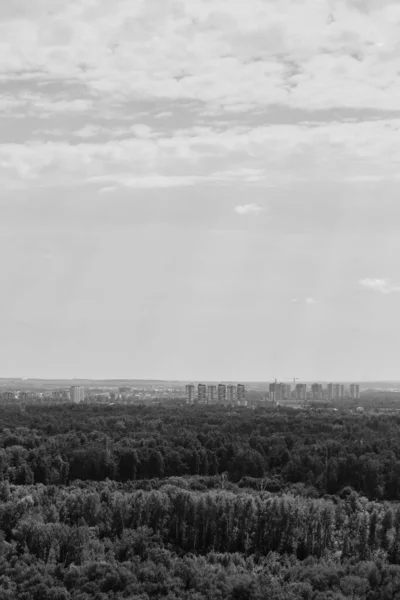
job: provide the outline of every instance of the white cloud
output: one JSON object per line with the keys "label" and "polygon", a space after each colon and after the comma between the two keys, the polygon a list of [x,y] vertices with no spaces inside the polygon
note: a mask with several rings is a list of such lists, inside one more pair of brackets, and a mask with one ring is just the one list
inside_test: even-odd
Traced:
{"label": "white cloud", "polygon": [[37,136],[41,136],[42,139],[44,137],[42,136],[56,137],[60,137],[65,136],[65,130],[64,130],[60,128],[56,128],[52,129],[41,129],[35,130],[33,131],[33,135]]}
{"label": "white cloud", "polygon": [[9,94],[0,94],[0,113],[10,115],[14,113],[19,115],[21,114],[19,110],[18,111],[15,109],[19,109],[24,106],[24,101],[17,97],[15,97],[8,93]]}
{"label": "white cloud", "polygon": [[[225,184],[238,183],[249,185],[275,186],[301,181],[349,181],[370,183],[381,180],[399,180],[400,147],[398,143],[400,128],[400,118],[360,123],[324,123],[319,126],[295,125],[276,125],[257,127],[236,126],[214,129],[210,127],[195,127],[167,132],[157,131],[144,124],[134,124],[127,127],[94,124],[68,132],[67,126],[34,131],[34,135],[44,137],[26,143],[0,144],[0,177],[4,180],[26,181],[34,179],[41,184],[50,179],[61,184],[66,181],[77,183],[86,181],[90,177],[102,176],[109,179],[143,176],[152,177],[154,173],[182,181],[212,181]],[[83,142],[76,144],[73,140],[80,136]],[[54,136],[60,137],[62,141],[54,142]]]}
{"label": "white cloud", "polygon": [[242,215],[256,214],[260,213],[263,209],[262,207],[256,204],[252,203],[249,204],[239,205],[234,208],[234,210],[237,214]]}
{"label": "white cloud", "polygon": [[[248,177],[240,172],[234,172],[228,171],[211,172],[210,174],[198,175],[194,174],[190,175],[166,175],[154,172],[143,175],[133,175],[129,173],[116,173],[88,178],[88,182],[113,182],[121,186],[136,188],[154,188],[173,187],[190,186],[203,183],[223,184],[242,181],[248,183]],[[247,214],[251,212],[261,212],[262,208],[253,204],[251,205],[239,206],[234,209],[239,214]]]}
{"label": "white cloud", "polygon": [[139,138],[148,139],[156,137],[158,137],[158,133],[153,131],[152,130],[149,126],[145,124],[138,123],[131,126],[129,132],[132,133],[135,137]]}
{"label": "white cloud", "polygon": [[160,119],[169,117],[173,115],[174,114],[170,111],[164,111],[155,115],[154,116],[155,119]]}
{"label": "white cloud", "polygon": [[[283,0],[277,1],[253,0],[229,2],[225,0],[199,0],[168,2],[141,0],[117,0],[111,5],[105,2],[52,2],[51,11],[42,9],[44,2],[31,2],[33,9],[21,11],[14,0],[2,0],[0,12],[0,72],[10,80],[22,73],[31,78],[78,82],[86,86],[96,102],[102,103],[110,98],[119,103],[136,97],[197,100],[216,110],[243,110],[279,103],[307,109],[337,106],[369,107],[398,109],[400,96],[400,79],[397,71],[400,34],[400,7],[397,0],[377,2],[365,11],[358,10],[362,4],[344,0],[328,4],[311,0]],[[53,110],[86,110],[90,107],[90,103],[66,106],[61,100]],[[42,106],[42,110],[52,110],[52,106]],[[329,23],[331,14],[335,21]]]}
{"label": "white cloud", "polygon": [[158,133],[154,131],[146,124],[137,123],[130,126],[120,127],[103,126],[98,124],[88,124],[80,129],[73,132],[74,136],[76,136],[85,139],[101,136],[105,136],[109,138],[115,138],[125,136],[129,136],[133,134],[136,138],[149,139],[159,137]]}
{"label": "white cloud", "polygon": [[[135,175],[125,174],[95,177],[88,179],[88,182],[98,183],[103,181],[114,182],[122,187],[131,188],[161,188],[178,187],[191,186],[202,181],[202,178],[194,176],[167,176],[157,173],[151,173],[153,174],[133,176]],[[117,189],[108,187],[102,189]]]}
{"label": "white cloud", "polygon": [[266,183],[266,172],[262,169],[255,169],[243,167],[237,167],[239,168],[213,172],[211,178],[216,180],[230,182],[239,181],[237,182],[243,181],[247,183],[256,183],[262,181]]}
{"label": "white cloud", "polygon": [[367,278],[359,281],[360,285],[366,288],[379,293],[384,294],[390,294],[396,292],[400,292],[400,285],[393,284],[387,279],[379,279]]}
{"label": "white cloud", "polygon": [[86,139],[100,135],[104,130],[104,128],[99,125],[87,124],[82,128],[78,130],[74,131],[74,135],[78,137]]}
{"label": "white cloud", "polygon": [[[4,180],[25,181],[35,179],[41,184],[53,178],[54,182],[83,182],[92,177],[102,176],[109,180],[137,176],[152,177],[154,173],[180,181],[212,181],[220,183],[242,183],[248,185],[274,186],[301,181],[350,181],[367,183],[382,180],[399,180],[400,146],[398,142],[400,126],[399,118],[359,123],[333,123],[310,127],[305,125],[277,125],[257,127],[234,126],[230,128],[195,127],[164,133],[152,129],[144,124],[134,124],[124,128],[93,124],[69,133],[66,127],[35,131],[34,135],[46,138],[24,143],[0,144],[0,177]],[[81,143],[72,143],[75,136],[83,138]],[[100,135],[103,139],[94,143],[90,140]],[[63,137],[62,141],[53,142],[54,136]],[[71,142],[63,141],[70,136]]]}
{"label": "white cloud", "polygon": [[117,187],[113,186],[105,186],[107,187],[100,188],[99,191],[100,194],[109,193],[110,193],[118,189]]}
{"label": "white cloud", "polygon": [[[27,138],[42,136],[33,143],[0,145],[0,183],[7,186],[81,183],[103,177],[104,185],[144,186],[191,185],[204,182],[258,186],[284,185],[299,181],[345,181],[369,183],[399,179],[400,147],[400,118],[361,122],[319,122],[313,117],[295,125],[245,126],[249,110],[257,109],[262,124],[264,108],[278,103],[294,108],[367,107],[398,110],[400,103],[400,82],[397,59],[400,48],[400,4],[390,0],[332,0],[328,5],[310,0],[284,0],[212,1],[115,0],[112,6],[103,0],[90,1],[40,0],[22,12],[13,0],[0,1],[0,79],[7,92],[0,97],[0,113],[35,122],[27,126]],[[186,127],[186,123],[208,123],[218,114],[225,113],[216,126]],[[47,128],[38,129],[37,118],[51,117]],[[184,103],[182,125],[173,120]],[[157,130],[138,120],[151,122],[157,118]],[[55,136],[61,140],[55,145],[48,141]],[[23,139],[22,124],[17,139]]]}

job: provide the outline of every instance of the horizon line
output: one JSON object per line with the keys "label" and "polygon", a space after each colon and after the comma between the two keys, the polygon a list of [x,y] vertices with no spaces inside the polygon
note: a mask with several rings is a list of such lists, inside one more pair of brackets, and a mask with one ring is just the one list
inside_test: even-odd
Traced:
{"label": "horizon line", "polygon": [[[294,379],[286,378],[282,380],[275,378],[270,378],[261,380],[243,379],[206,379],[208,378],[200,379],[157,378],[107,377],[98,378],[90,377],[32,377],[10,376],[12,377],[1,376],[0,381],[48,381],[46,382],[61,381],[71,382],[78,381],[100,382],[121,381],[144,382],[154,382],[152,383],[163,382],[171,383],[173,382],[186,384],[207,382],[210,383],[238,383],[261,384],[275,382],[291,384]],[[297,383],[400,383],[400,377],[397,379],[315,379],[310,378],[302,379],[296,378]]]}

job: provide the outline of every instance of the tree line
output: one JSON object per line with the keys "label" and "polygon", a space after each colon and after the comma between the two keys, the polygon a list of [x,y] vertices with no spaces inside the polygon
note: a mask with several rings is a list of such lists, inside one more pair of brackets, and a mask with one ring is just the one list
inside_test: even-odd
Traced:
{"label": "tree line", "polygon": [[95,481],[114,480],[119,482],[172,477],[212,477],[226,473],[230,481],[240,486],[243,478],[263,479],[268,491],[290,491],[295,486],[304,485],[313,495],[337,494],[348,485],[371,500],[396,500],[400,493],[400,418],[377,415],[324,414],[254,411],[243,410],[228,412],[216,409],[195,410],[191,407],[157,408],[133,407],[59,406],[53,407],[29,407],[22,413],[16,410],[3,408],[0,413],[4,428],[0,436],[0,479],[23,485],[34,483],[67,484],[77,479]]}

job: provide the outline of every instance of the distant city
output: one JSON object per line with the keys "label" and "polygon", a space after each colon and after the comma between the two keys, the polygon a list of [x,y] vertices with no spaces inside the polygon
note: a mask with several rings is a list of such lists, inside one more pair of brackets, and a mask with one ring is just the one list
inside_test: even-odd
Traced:
{"label": "distant city", "polygon": [[141,386],[105,386],[100,383],[96,386],[90,385],[83,386],[75,385],[42,390],[43,387],[48,387],[46,383],[41,386],[31,384],[31,388],[29,389],[29,382],[23,382],[23,386],[28,389],[21,389],[22,385],[18,386],[18,382],[14,382],[11,389],[0,390],[0,404],[52,404],[69,403],[78,404],[83,403],[110,404],[117,403],[136,404],[150,404],[171,399],[182,400],[183,392],[182,387],[145,385]]}
{"label": "distant city", "polygon": [[[292,387],[291,383],[280,383],[276,381],[269,384],[268,390],[264,397],[259,400],[258,405],[261,401],[289,406],[299,406],[311,403],[328,403],[344,401],[348,398],[354,400],[360,399],[360,385],[353,383],[348,386],[338,383],[328,383],[325,389],[321,383],[313,383],[309,389],[306,383],[295,383]],[[191,405],[226,405],[248,406],[245,384],[234,385],[221,383],[217,385],[213,384],[197,383],[197,393],[195,384],[189,384],[185,385],[186,395],[186,404]]]}
{"label": "distant city", "polygon": [[360,406],[371,408],[385,406],[400,410],[400,383],[395,381],[379,382],[363,382],[361,387],[359,383],[301,382],[297,377],[269,382],[198,381],[192,382],[173,380],[98,380],[82,379],[76,380],[12,379],[0,378],[0,404],[23,408],[28,405],[53,404],[101,404],[110,406],[117,404],[147,406],[163,404],[181,406],[185,404],[189,406],[242,407],[253,409],[258,407],[273,408],[285,407],[297,409],[314,408],[348,408],[352,410]]}

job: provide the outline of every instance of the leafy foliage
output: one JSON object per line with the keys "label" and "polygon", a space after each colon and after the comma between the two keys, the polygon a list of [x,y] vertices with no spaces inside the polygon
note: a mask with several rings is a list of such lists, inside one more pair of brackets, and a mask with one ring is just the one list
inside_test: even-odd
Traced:
{"label": "leafy foliage", "polygon": [[241,411],[228,414],[218,409],[77,406],[27,408],[24,413],[10,408],[2,409],[3,430],[0,435],[0,598],[24,600],[144,599],[153,598],[200,600],[206,599],[373,600],[400,598],[400,509],[397,502],[400,470],[400,419],[381,416],[283,413]]}

